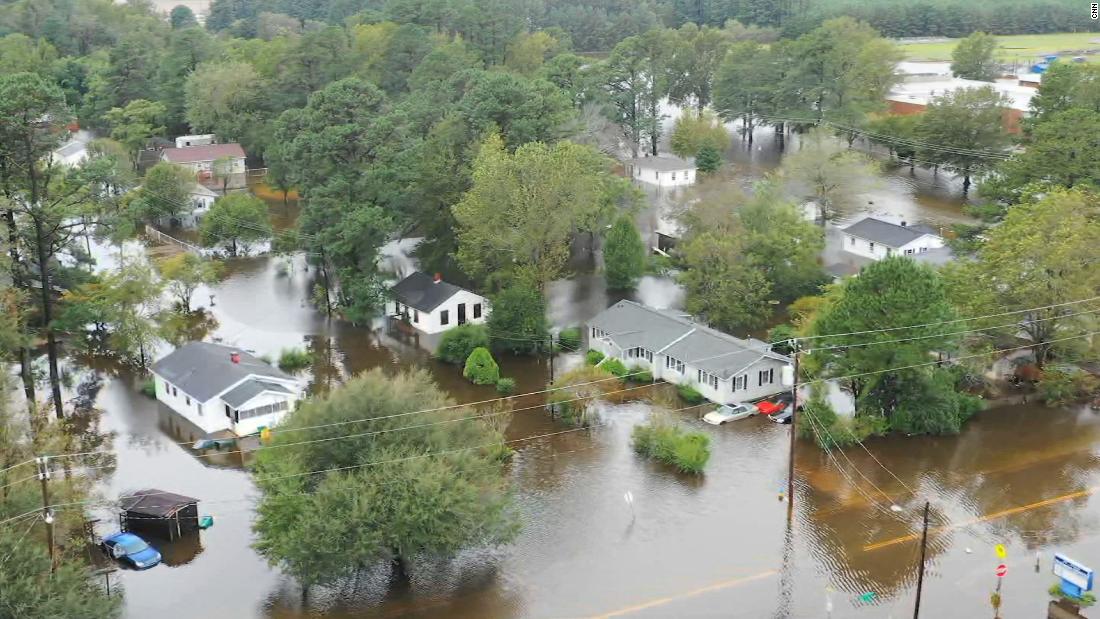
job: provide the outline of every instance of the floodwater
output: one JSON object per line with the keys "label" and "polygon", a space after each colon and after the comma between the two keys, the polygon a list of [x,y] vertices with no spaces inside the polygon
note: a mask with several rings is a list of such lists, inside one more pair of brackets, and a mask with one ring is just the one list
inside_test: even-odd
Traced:
{"label": "floodwater", "polygon": [[[1087,563],[1100,559],[1100,508],[1092,493],[1100,487],[1096,445],[1100,437],[1100,413],[1006,405],[984,411],[956,437],[872,439],[865,450],[826,453],[799,441],[794,519],[788,528],[786,504],[777,499],[785,485],[789,429],[755,417],[716,429],[687,414],[682,421],[711,437],[712,458],[704,477],[691,478],[639,458],[630,448],[629,431],[655,409],[647,389],[634,400],[602,407],[603,427],[519,442],[509,471],[525,526],[515,542],[501,548],[473,549],[448,562],[415,560],[410,583],[392,585],[386,566],[376,566],[340,586],[315,590],[304,608],[299,587],[250,548],[255,492],[239,456],[189,450],[196,433],[162,406],[140,394],[128,373],[99,367],[108,378],[98,398],[101,431],[114,434],[115,463],[98,487],[105,498],[148,487],[199,497],[201,513],[215,516],[215,526],[179,544],[161,544],[167,563],[145,572],[120,571],[110,577],[126,591],[126,618],[190,619],[195,616],[258,619],[397,617],[482,618],[612,616],[669,617],[908,617],[914,597],[921,507],[930,500],[932,519],[922,610],[929,616],[962,617],[993,616],[989,596],[996,586],[994,544],[1007,545],[1009,574],[1002,583],[1002,617],[1040,617],[1046,606],[1052,553],[1059,550]],[[423,343],[391,331],[382,319],[358,327],[326,318],[308,304],[314,274],[302,259],[260,257],[233,260],[225,282],[194,297],[218,322],[211,336],[261,354],[277,355],[282,348],[305,345],[316,354],[310,388],[318,392],[363,369],[424,367],[457,402],[494,398],[492,388],[472,386],[457,368],[432,360]],[[557,327],[581,323],[620,298],[607,293],[597,269],[548,286],[548,314]],[[958,199],[919,174],[906,191],[875,204],[910,208],[918,221],[961,217]],[[516,378],[520,392],[542,389],[551,371],[545,360],[504,356],[499,360],[504,374]],[[540,408],[516,411],[507,432],[514,441],[567,429]],[[630,297],[656,306],[675,307],[683,303],[678,287],[668,278],[647,277]],[[99,507],[100,533],[106,533],[116,514]],[[581,361],[577,353],[557,357],[556,372]],[[767,161],[761,138],[744,157]]]}

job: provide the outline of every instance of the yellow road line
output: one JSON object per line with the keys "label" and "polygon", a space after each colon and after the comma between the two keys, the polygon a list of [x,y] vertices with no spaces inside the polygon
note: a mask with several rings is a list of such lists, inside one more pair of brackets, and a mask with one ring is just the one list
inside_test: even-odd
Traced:
{"label": "yellow road line", "polygon": [[[1005,517],[1074,499],[1088,496],[1100,491],[1100,486],[1090,488],[1042,500],[1021,506],[1015,507],[984,515],[976,518],[931,529],[931,531],[936,532],[967,527],[976,524]],[[864,546],[863,551],[871,551],[919,539],[919,534],[910,534],[878,542]]]}
{"label": "yellow road line", "polygon": [[739,577],[717,582],[678,594],[655,599],[632,606],[625,607],[592,617],[592,619],[605,619],[634,613],[660,606],[682,599],[692,597],[706,593],[759,580],[777,575],[780,571],[773,569],[751,575]]}

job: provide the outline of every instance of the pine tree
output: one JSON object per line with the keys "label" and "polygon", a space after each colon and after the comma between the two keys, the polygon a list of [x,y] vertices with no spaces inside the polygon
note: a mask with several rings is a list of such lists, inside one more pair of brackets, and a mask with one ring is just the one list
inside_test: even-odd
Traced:
{"label": "pine tree", "polygon": [[617,290],[631,289],[644,272],[646,254],[645,247],[636,228],[628,215],[621,215],[607,233],[604,250],[605,269],[607,284],[610,289]]}

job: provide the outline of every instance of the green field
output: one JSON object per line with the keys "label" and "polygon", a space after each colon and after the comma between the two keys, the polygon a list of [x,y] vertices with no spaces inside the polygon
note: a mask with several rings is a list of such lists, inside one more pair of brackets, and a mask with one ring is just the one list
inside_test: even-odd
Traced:
{"label": "green field", "polygon": [[[1074,55],[1086,55],[1090,62],[1100,62],[1100,33],[1061,33],[1037,35],[1015,35],[998,37],[999,46],[998,59],[1005,63],[1030,63],[1047,54]],[[899,46],[906,55],[907,60],[943,61],[951,59],[951,53],[958,40],[952,39],[944,42],[900,44]]]}

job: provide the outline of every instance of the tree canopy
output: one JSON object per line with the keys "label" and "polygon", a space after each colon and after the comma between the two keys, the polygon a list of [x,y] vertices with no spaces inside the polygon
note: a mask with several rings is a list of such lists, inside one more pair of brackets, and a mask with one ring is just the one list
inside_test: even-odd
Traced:
{"label": "tree canopy", "polygon": [[983,81],[991,81],[998,76],[998,67],[993,56],[998,46],[996,38],[983,32],[975,32],[960,41],[952,52],[951,72],[956,76],[967,79]]}

